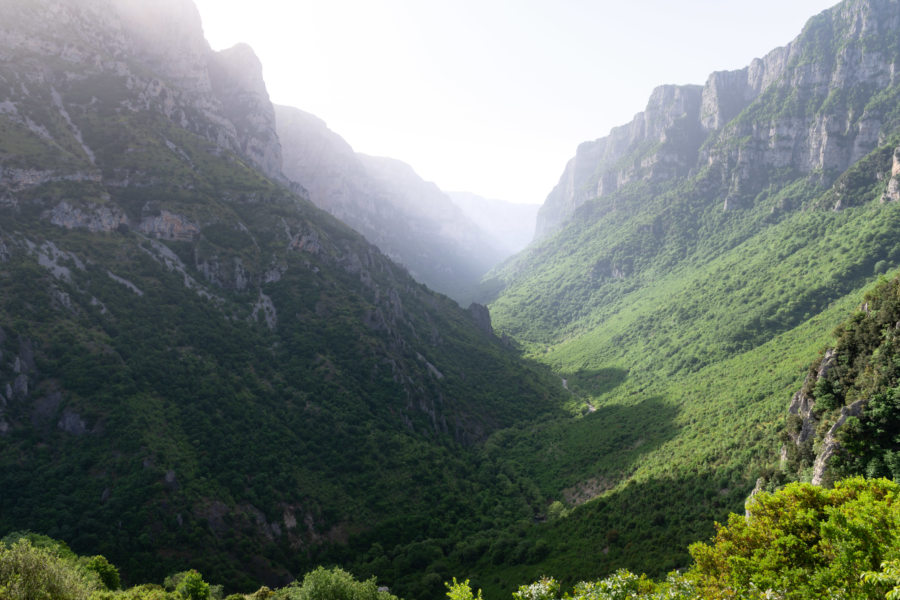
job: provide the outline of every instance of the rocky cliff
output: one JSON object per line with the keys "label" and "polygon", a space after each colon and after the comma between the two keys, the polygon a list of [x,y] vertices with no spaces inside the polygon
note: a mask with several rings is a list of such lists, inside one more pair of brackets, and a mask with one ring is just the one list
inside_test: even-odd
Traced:
{"label": "rocky cliff", "polygon": [[[258,61],[249,48],[241,47],[219,53],[212,52],[202,33],[199,14],[190,0],[170,0],[148,3],[132,0],[78,0],[30,2],[15,0],[0,5],[0,46],[3,50],[2,76],[6,86],[1,111],[12,122],[67,151],[66,160],[55,162],[55,169],[77,174],[95,168],[94,148],[81,134],[77,116],[101,102],[106,113],[136,114],[143,111],[152,111],[215,143],[220,150],[237,153],[274,178],[280,175],[280,148],[274,130],[274,115],[268,100]],[[109,178],[127,178],[127,173],[104,173]],[[41,112],[52,106],[53,114],[50,122]]]}
{"label": "rocky cliff", "polygon": [[797,174],[818,176],[826,184],[876,147],[897,124],[896,100],[899,96],[897,73],[900,50],[896,34],[900,19],[897,3],[892,0],[851,0],[811,18],[798,39],[739,70],[713,73],[704,86],[664,87],[655,90],[645,111],[637,115],[632,123],[612,130],[608,137],[582,144],[543,206],[538,220],[537,237],[545,236],[559,229],[579,206],[590,200],[606,198],[631,182],[670,180],[707,170],[714,173],[720,202],[725,210],[749,206],[767,184]]}
{"label": "rocky cliff", "polygon": [[787,423],[782,435],[781,470],[788,479],[808,479],[816,485],[826,485],[843,477],[856,475],[897,477],[900,472],[900,462],[894,457],[896,436],[900,430],[900,413],[897,409],[896,387],[900,377],[897,365],[897,348],[900,341],[900,279],[882,279],[866,296],[858,310],[835,330],[836,341],[810,367],[802,387],[792,398]]}

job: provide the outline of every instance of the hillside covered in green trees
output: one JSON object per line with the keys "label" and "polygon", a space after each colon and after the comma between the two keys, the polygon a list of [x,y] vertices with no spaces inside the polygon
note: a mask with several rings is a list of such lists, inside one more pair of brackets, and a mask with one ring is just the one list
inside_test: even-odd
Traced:
{"label": "hillside covered in green trees", "polygon": [[[687,544],[704,536],[707,522],[724,519],[716,510],[738,511],[759,476],[778,481],[780,438],[790,402],[822,348],[833,344],[832,330],[863,301],[865,289],[900,265],[897,180],[900,133],[896,98],[900,89],[891,69],[900,59],[900,4],[887,0],[849,0],[811,19],[797,39],[739,71],[714,73],[704,86],[665,86],[654,92],[645,112],[604,139],[583,143],[541,212],[541,239],[487,276],[483,288],[497,329],[520,342],[527,355],[551,367],[565,379],[573,397],[575,418],[547,420],[497,433],[488,445],[490,452],[541,483],[569,516],[537,528],[530,539],[547,541],[551,558],[539,569],[509,567],[507,584],[547,573],[568,576],[567,583],[622,566],[656,575],[688,565]],[[891,475],[887,468],[873,468],[869,475]]]}
{"label": "hillside covered in green trees", "polygon": [[[659,581],[621,569],[603,579],[578,582],[571,588],[546,575],[533,583],[520,585],[512,595],[513,600],[639,600],[752,599],[781,598],[788,600],[835,598],[860,600],[891,599],[900,594],[900,577],[898,484],[887,480],[855,478],[837,482],[832,489],[796,482],[773,494],[760,493],[749,503],[747,516],[731,514],[727,526],[718,526],[714,539],[691,545],[692,565]],[[375,577],[361,582],[340,568],[317,568],[291,584],[274,590],[264,586],[250,594],[225,594],[221,585],[209,584],[196,569],[168,575],[161,584],[149,583],[122,588],[118,570],[102,556],[77,556],[64,544],[41,535],[12,533],[0,542],[0,596],[9,600],[25,600],[47,596],[60,600],[397,600],[386,587],[378,587]],[[449,600],[476,600],[482,597],[482,590],[473,590],[470,581],[453,579],[445,584]]]}
{"label": "hillside covered in green trees", "polygon": [[[103,554],[119,565],[126,581],[149,579],[194,566],[234,590],[286,582],[334,553],[365,553],[375,543],[404,548],[424,535],[449,546],[464,532],[532,518],[543,509],[539,493],[504,476],[500,467],[477,449],[492,431],[559,411],[565,396],[558,379],[493,335],[483,306],[467,311],[418,283],[355,232],[312,204],[274,169],[279,146],[265,125],[272,106],[235,55],[208,50],[192,3],[24,2],[0,3],[3,49],[0,72],[0,443],[0,530],[33,530],[64,540],[78,552]],[[413,553],[405,566],[398,557],[398,577],[410,576],[409,592],[430,593],[417,570],[422,556]],[[161,43],[174,26],[180,47]]]}

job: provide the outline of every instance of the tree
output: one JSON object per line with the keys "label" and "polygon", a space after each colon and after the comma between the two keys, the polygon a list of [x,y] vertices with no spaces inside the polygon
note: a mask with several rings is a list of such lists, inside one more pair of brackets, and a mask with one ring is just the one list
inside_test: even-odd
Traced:
{"label": "tree", "polygon": [[177,595],[186,600],[209,600],[210,594],[210,587],[208,583],[204,581],[200,573],[195,570],[191,570],[184,573],[175,590]]}

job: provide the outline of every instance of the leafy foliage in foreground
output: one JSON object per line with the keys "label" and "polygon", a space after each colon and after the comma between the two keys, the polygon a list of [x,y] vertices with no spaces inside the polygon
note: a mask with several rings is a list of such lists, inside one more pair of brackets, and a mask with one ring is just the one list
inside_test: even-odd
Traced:
{"label": "leafy foliage in foreground", "polygon": [[[601,580],[579,582],[563,595],[563,584],[548,576],[528,585],[521,585],[512,595],[513,600],[670,600],[703,598],[711,600],[750,599],[812,600],[823,598],[862,600],[897,597],[900,592],[900,485],[884,479],[853,478],[837,482],[832,490],[803,483],[793,483],[774,493],[758,493],[748,503],[747,516],[733,514],[708,543],[695,543],[689,548],[694,564],[659,581],[623,569]],[[27,539],[17,539],[9,544],[0,543],[0,597],[11,600],[42,597],[85,600],[203,600],[223,598],[221,587],[208,584],[197,571],[182,572],[167,578],[163,586],[147,584],[124,590],[107,589],[86,560],[49,544],[35,545]],[[341,568],[318,568],[288,586],[274,590],[264,587],[249,595],[232,594],[227,600],[397,600],[396,596],[377,586],[374,578],[361,582]],[[449,600],[482,600],[482,591],[474,592],[469,580],[459,582],[454,578],[447,586]]]}
{"label": "leafy foliage in foreground", "polygon": [[[832,490],[803,483],[794,483],[775,493],[760,493],[748,502],[748,516],[731,514],[726,526],[717,525],[717,533],[710,543],[694,543],[689,549],[695,562],[685,571],[672,573],[665,579],[658,582],[623,569],[602,580],[577,583],[571,592],[561,594],[559,581],[546,577],[530,585],[522,586],[513,595],[514,600],[662,600],[667,599],[760,600],[777,598],[783,600],[817,600],[823,598],[858,600],[897,598],[900,590],[900,485],[884,479],[854,478],[838,482]],[[460,585],[454,580],[448,595],[454,600],[470,600],[474,597],[467,581]]]}
{"label": "leafy foliage in foreground", "polygon": [[[547,576],[512,593],[513,600],[603,600],[754,599],[811,600],[828,597],[861,600],[898,597],[900,583],[900,485],[884,479],[854,478],[837,482],[833,490],[796,482],[774,493],[759,493],[749,501],[747,516],[733,514],[708,543],[695,543],[689,548],[694,563],[684,571],[672,573],[659,582],[623,569],[604,579],[577,583],[565,595],[560,581]],[[0,543],[0,597],[16,600],[50,594],[52,598],[95,600],[204,600],[222,598],[222,588],[206,583],[197,571],[182,572],[168,578],[163,586],[143,585],[125,590],[106,590],[96,573],[85,567],[89,561],[46,545],[37,546],[27,539],[18,539],[8,544]],[[259,599],[288,600],[398,600],[376,585],[374,578],[360,582],[343,569],[319,567],[295,582],[278,590],[263,588],[252,594],[227,596],[231,600]],[[449,600],[482,600],[481,591],[473,592],[469,579],[461,582],[454,579],[447,584]]]}

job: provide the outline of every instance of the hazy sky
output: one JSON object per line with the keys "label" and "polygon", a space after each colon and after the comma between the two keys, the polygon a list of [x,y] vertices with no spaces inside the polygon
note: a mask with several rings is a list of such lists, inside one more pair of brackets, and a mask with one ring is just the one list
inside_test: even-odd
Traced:
{"label": "hazy sky", "polygon": [[666,83],[704,83],[711,71],[738,68],[795,38],[808,18],[835,4],[834,0],[683,0],[298,0],[197,0],[207,37],[216,50],[244,41],[252,46],[261,59],[272,101],[294,106],[318,115],[359,152],[393,157],[411,164],[420,175],[447,190],[463,190],[508,201],[539,203],[547,196],[580,142],[601,137],[643,109],[654,86]]}

